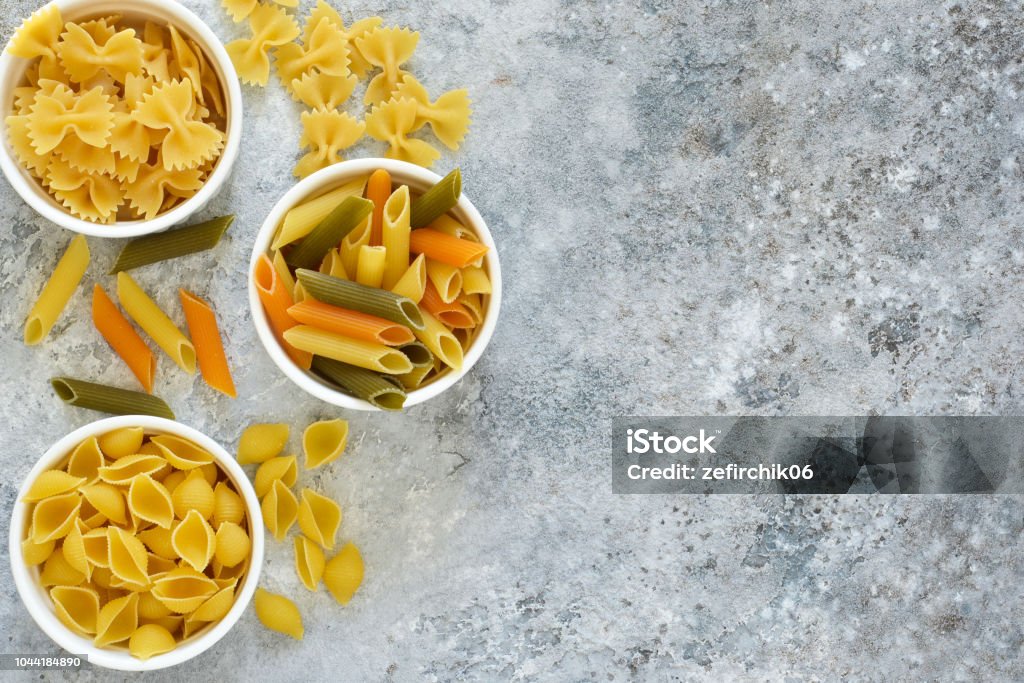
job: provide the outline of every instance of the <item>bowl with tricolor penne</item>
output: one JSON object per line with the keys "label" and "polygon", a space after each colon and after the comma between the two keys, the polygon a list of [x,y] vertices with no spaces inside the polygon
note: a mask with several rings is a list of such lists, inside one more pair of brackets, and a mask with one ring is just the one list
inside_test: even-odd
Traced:
{"label": "bowl with tricolor penne", "polygon": [[156,670],[184,662],[210,648],[235,625],[256,591],[264,550],[264,527],[259,501],[244,471],[231,455],[209,437],[178,422],[146,415],[127,415],[97,421],[77,429],[54,444],[32,468],[19,491],[11,518],[9,551],[16,588],[32,618],[53,641],[73,655],[86,655],[91,664],[126,671]]}
{"label": "bowl with tricolor penne", "polygon": [[496,327],[501,295],[501,274],[494,241],[478,211],[462,193],[462,178],[458,169],[443,177],[423,168],[397,160],[372,158],[342,162],[321,170],[299,182],[277,202],[258,233],[250,262],[249,301],[259,338],[276,365],[300,388],[328,403],[360,410],[399,410],[436,396],[456,383],[479,360]]}
{"label": "bowl with tricolor penne", "polygon": [[240,147],[243,102],[237,76],[226,50],[207,25],[183,5],[165,0],[52,0],[24,20],[9,41],[0,60],[0,97],[5,130],[0,145],[0,168],[18,194],[41,216],[63,227],[86,235],[123,238],[158,232],[179,223],[206,206],[225,183]]}

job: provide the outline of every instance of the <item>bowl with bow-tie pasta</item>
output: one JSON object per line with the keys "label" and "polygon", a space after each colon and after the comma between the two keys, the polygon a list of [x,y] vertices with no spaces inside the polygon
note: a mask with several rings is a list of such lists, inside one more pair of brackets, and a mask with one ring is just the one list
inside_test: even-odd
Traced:
{"label": "bowl with bow-tie pasta", "polygon": [[68,229],[91,236],[124,238],[159,232],[180,223],[207,205],[225,183],[239,150],[242,122],[241,92],[234,66],[220,41],[194,13],[178,3],[155,0],[53,0],[27,17],[9,40],[0,61],[0,104],[3,108],[4,133],[0,151],[0,169],[24,201],[44,218]]}
{"label": "bowl with bow-tie pasta", "polygon": [[124,671],[156,670],[181,663],[211,648],[235,625],[256,591],[264,550],[264,527],[259,503],[251,484],[235,459],[213,440],[193,428],[159,417],[131,415],[102,419],[71,432],[46,451],[27,476],[18,493],[11,520],[9,550],[15,586],[31,617],[53,641],[73,655],[86,655],[91,664]]}

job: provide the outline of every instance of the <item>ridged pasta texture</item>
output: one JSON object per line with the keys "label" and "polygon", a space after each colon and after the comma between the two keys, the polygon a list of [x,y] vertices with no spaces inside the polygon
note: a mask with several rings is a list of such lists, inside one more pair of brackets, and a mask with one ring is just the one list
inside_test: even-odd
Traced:
{"label": "ridged pasta texture", "polygon": [[74,216],[96,223],[153,218],[192,197],[208,179],[223,147],[226,109],[221,84],[202,47],[175,27],[148,22],[131,22],[119,16],[65,23],[54,3],[28,18],[17,31],[7,51],[29,62],[6,121],[8,141],[18,160],[59,205]]}
{"label": "ridged pasta texture", "polygon": [[[181,641],[225,617],[234,604],[237,585],[245,578],[252,549],[247,508],[233,481],[216,463],[211,453],[191,441],[169,434],[149,434],[139,427],[124,427],[86,440],[72,448],[62,463],[41,473],[28,488],[22,500],[30,506],[28,526],[20,550],[27,565],[40,567],[39,580],[48,593],[59,621],[71,631],[93,640],[99,648],[126,648],[135,658],[148,659],[174,650]],[[316,570],[314,551],[311,568]]]}

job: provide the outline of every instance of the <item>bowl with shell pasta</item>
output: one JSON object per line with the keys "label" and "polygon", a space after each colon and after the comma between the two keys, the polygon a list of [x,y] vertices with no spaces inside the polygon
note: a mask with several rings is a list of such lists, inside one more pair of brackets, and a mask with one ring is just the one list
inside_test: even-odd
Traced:
{"label": "bowl with shell pasta", "polygon": [[276,365],[301,389],[334,405],[360,410],[400,410],[434,397],[455,385],[481,357],[496,327],[501,297],[501,274],[495,243],[481,215],[462,191],[462,173],[456,168],[443,177],[413,164],[384,157],[345,161],[322,169],[299,182],[276,203],[257,235],[249,266],[249,301],[259,338]]}
{"label": "bowl with shell pasta", "polygon": [[209,203],[227,179],[239,150],[242,124],[241,92],[234,67],[219,39],[194,13],[178,3],[155,0],[53,0],[25,18],[10,39],[0,60],[0,104],[3,108],[4,133],[0,151],[0,168],[18,194],[41,216],[65,228],[88,235],[123,238],[158,232],[180,223]]}
{"label": "bowl with shell pasta", "polygon": [[9,553],[15,586],[31,617],[53,641],[73,655],[85,654],[93,665],[125,671],[155,670],[185,662],[216,644],[237,622],[256,591],[264,550],[264,525],[255,491],[235,459],[213,440],[194,429],[164,418],[133,415],[101,419],[71,432],[46,451],[27,476],[18,493],[11,520]]}

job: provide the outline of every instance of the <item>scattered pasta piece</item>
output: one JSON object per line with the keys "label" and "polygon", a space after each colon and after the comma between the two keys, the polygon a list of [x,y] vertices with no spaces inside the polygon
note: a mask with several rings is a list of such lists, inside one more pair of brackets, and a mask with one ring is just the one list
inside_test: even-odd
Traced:
{"label": "scattered pasta piece", "polygon": [[[348,100],[359,80],[352,74],[333,76],[314,71],[305,73],[300,78],[294,79],[290,82],[289,89],[293,97],[314,110],[334,110]],[[38,163],[38,158],[30,148],[24,153],[28,160],[22,163]],[[19,143],[14,150],[20,154],[19,149],[24,149],[23,144]],[[16,117],[23,120],[27,117]]]}
{"label": "scattered pasta piece", "polygon": [[58,262],[51,275],[28,315],[24,332],[24,342],[28,345],[38,344],[50,331],[78,286],[88,266],[90,254],[84,235],[77,235],[70,243],[64,254]]}
{"label": "scattered pasta piece", "polygon": [[468,131],[471,112],[468,91],[464,89],[450,91],[439,96],[435,101],[431,102],[426,89],[411,75],[407,74],[396,88],[396,96],[400,98],[410,98],[416,100],[418,107],[414,127],[414,131],[429,123],[435,136],[450,149],[457,149]]}
{"label": "scattered pasta piece", "polygon": [[361,584],[364,576],[364,565],[362,557],[357,547],[350,542],[341,549],[337,555],[326,563],[323,575],[324,584],[332,595],[340,604],[345,605],[350,601]]}
{"label": "scattered pasta piece", "polygon": [[294,543],[295,563],[296,572],[300,580],[308,590],[315,592],[325,570],[325,560],[323,552],[319,546],[304,536],[300,535],[295,537]]}
{"label": "scattered pasta piece", "polygon": [[276,456],[281,453],[289,437],[289,428],[287,424],[253,424],[246,428],[241,435],[238,446],[237,459],[240,464],[262,463]]}
{"label": "scattered pasta piece", "polygon": [[302,75],[313,72],[330,76],[343,77],[349,75],[349,53],[344,34],[337,26],[325,17],[303,39],[302,44],[288,43],[279,47],[275,56],[278,75],[286,87],[290,87],[293,80],[299,79]]}
{"label": "scattered pasta piece", "polygon": [[301,615],[296,605],[286,597],[257,588],[254,598],[254,605],[257,617],[266,628],[288,635],[298,640],[303,639],[304,631]]}
{"label": "scattered pasta piece", "polygon": [[265,86],[269,79],[270,67],[269,52],[271,48],[289,43],[299,35],[299,28],[295,21],[283,10],[273,5],[259,4],[248,14],[251,38],[235,40],[225,46],[241,80],[250,84]]}
{"label": "scattered pasta piece", "polygon": [[406,73],[400,67],[411,58],[419,39],[419,34],[406,28],[388,27],[377,27],[365,35],[355,40],[356,47],[367,62],[373,66],[381,68],[382,72],[373,78],[368,85],[364,98],[366,104],[371,105],[388,100]]}
{"label": "scattered pasta piece", "polygon": [[233,398],[237,396],[215,315],[209,304],[186,290],[180,288],[179,293],[192,341],[194,345],[201,374],[209,386]]}
{"label": "scattered pasta piece", "polygon": [[384,156],[396,159],[428,167],[440,156],[440,152],[428,142],[408,137],[415,127],[419,104],[411,98],[393,98],[375,107],[367,116],[365,122],[367,135],[375,139],[388,143],[389,147]]}
{"label": "scattered pasta piece", "polygon": [[311,32],[320,24],[321,20],[326,19],[336,26],[340,31],[348,46],[351,72],[358,78],[363,78],[371,67],[354,42],[367,34],[384,22],[380,17],[368,17],[355,22],[347,29],[339,13],[324,0],[318,0],[316,6],[311,10],[304,27],[303,39],[307,40]]}
{"label": "scattered pasta piece", "polygon": [[342,511],[339,505],[335,501],[308,488],[302,490],[298,513],[298,521],[299,527],[303,534],[326,549],[333,549],[336,534],[342,520]]}
{"label": "scattered pasta piece", "polygon": [[300,143],[300,148],[310,148],[309,152],[301,158],[295,167],[294,174],[299,177],[305,177],[320,169],[342,160],[340,152],[354,144],[363,134],[366,129],[366,125],[345,113],[334,110],[318,110],[302,113],[303,134]]}
{"label": "scattered pasta piece", "polygon": [[261,505],[262,516],[268,531],[279,541],[284,539],[290,527],[294,524],[297,514],[298,504],[293,492],[279,479],[273,482],[273,486],[263,499]]}
{"label": "scattered pasta piece", "polygon": [[308,426],[303,434],[303,447],[306,471],[334,461],[343,453],[347,444],[348,430],[348,424],[346,420],[339,419],[314,422]]}
{"label": "scattered pasta piece", "polygon": [[257,497],[262,498],[270,492],[275,482],[279,480],[287,487],[293,486],[297,478],[296,456],[274,457],[261,464],[256,473],[253,484]]}

